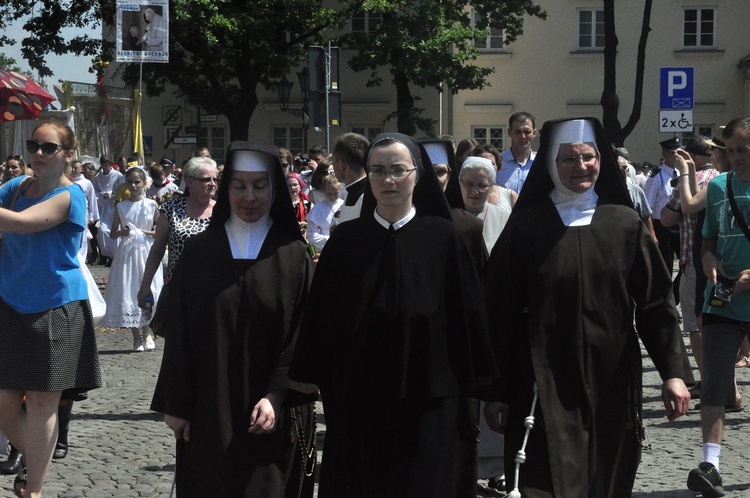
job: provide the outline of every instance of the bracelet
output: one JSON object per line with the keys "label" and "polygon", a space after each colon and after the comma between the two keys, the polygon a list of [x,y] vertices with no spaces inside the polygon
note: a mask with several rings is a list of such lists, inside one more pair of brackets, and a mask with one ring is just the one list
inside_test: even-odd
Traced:
{"label": "bracelet", "polygon": [[678,175],[677,179],[684,177],[688,177],[690,176],[689,173],[685,173],[685,174]]}

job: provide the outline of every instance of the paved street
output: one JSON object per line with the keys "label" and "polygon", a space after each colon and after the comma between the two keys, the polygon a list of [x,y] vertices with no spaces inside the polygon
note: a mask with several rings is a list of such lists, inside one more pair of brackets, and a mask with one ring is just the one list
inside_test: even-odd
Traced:
{"label": "paved street", "polygon": [[[99,329],[97,335],[103,372],[104,387],[91,392],[90,399],[75,405],[72,418],[70,440],[71,449],[67,459],[52,461],[44,496],[63,498],[96,497],[169,497],[173,469],[173,443],[171,435],[159,416],[148,409],[161,358],[161,340],[154,352],[130,353],[132,337],[128,330]],[[633,497],[693,497],[686,487],[687,473],[702,460],[698,411],[673,423],[667,422],[660,398],[660,380],[650,362],[646,359],[644,416],[648,443],[652,449],[644,451]],[[728,414],[725,443],[722,449],[721,471],[729,497],[750,497],[750,459],[744,457],[750,450],[749,409],[742,413]],[[741,368],[737,370],[740,388],[745,397],[745,404],[750,403],[750,368]],[[12,476],[0,476],[0,498],[11,497]],[[107,275],[102,267],[93,267],[95,278],[102,280]],[[319,439],[324,433],[323,417],[318,417]],[[480,493],[484,497],[498,494]]]}

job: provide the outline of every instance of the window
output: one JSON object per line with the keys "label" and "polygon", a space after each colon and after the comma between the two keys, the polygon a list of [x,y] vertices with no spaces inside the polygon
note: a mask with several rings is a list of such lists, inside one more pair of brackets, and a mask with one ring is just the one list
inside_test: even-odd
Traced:
{"label": "window", "polygon": [[715,9],[706,8],[700,9],[684,9],[684,24],[683,47],[688,48],[715,48]]}
{"label": "window", "polygon": [[382,13],[372,13],[364,11],[359,11],[352,14],[351,25],[351,31],[353,32],[368,33],[376,30],[378,26],[382,23]]}
{"label": "window", "polygon": [[302,127],[293,127],[274,126],[272,130],[272,142],[274,146],[287,148],[294,153],[306,152],[303,146],[303,136],[304,132]]}
{"label": "window", "polygon": [[219,164],[224,161],[224,157],[228,144],[226,130],[224,127],[216,126],[211,127],[201,126],[198,146],[207,146],[211,154],[211,157]]}
{"label": "window", "polygon": [[483,143],[492,145],[500,151],[503,151],[503,146],[504,128],[500,126],[472,126],[472,138],[473,138]]}
{"label": "window", "polygon": [[602,9],[580,9],[578,12],[578,49],[603,49],[605,44],[605,35],[604,12]]}
{"label": "window", "polygon": [[362,127],[351,127],[351,132],[359,134],[364,136],[368,138],[368,140],[372,140],[376,136],[382,132],[382,127],[370,127],[364,126]]}
{"label": "window", "polygon": [[689,140],[695,136],[698,135],[702,136],[706,138],[712,138],[714,135],[712,126],[708,125],[702,125],[694,124],[694,132],[686,132],[682,133],[681,138],[683,144],[686,144],[688,140]]}
{"label": "window", "polygon": [[[474,44],[477,49],[502,49],[504,40],[502,28],[490,26],[490,31],[486,38],[479,39],[475,39]],[[480,15],[475,11],[472,16],[472,25],[473,29],[480,29],[481,24],[480,21]]]}

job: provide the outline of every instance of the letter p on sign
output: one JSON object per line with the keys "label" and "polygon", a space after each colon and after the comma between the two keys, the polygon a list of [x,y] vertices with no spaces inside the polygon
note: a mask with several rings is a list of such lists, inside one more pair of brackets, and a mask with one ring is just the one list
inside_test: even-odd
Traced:
{"label": "letter p on sign", "polygon": [[694,67],[666,67],[660,69],[660,109],[664,110],[681,109],[692,109],[694,105]]}

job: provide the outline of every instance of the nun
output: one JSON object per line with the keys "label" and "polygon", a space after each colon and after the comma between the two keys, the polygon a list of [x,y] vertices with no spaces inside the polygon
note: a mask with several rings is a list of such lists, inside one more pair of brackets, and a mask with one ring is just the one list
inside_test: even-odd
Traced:
{"label": "nun", "polygon": [[287,374],[294,351],[311,273],[311,261],[297,223],[281,167],[278,148],[237,141],[229,146],[223,177],[209,228],[188,241],[170,282],[169,315],[163,359],[151,408],[165,415],[165,421],[177,440],[176,488],[178,497],[230,496],[235,497],[312,497],[312,470],[315,449],[312,404],[318,396],[315,386],[292,381]]}
{"label": "nun", "polygon": [[[639,335],[663,380],[662,398],[670,421],[687,413],[690,397],[683,381],[680,334],[669,273],[652,238],[633,207],[600,122],[591,118],[547,122],[542,129],[540,150],[505,229],[489,258],[485,289],[491,335],[495,340],[501,381],[494,395],[496,402],[488,403],[484,413],[491,428],[505,431],[506,477],[512,496],[630,497],[640,456],[643,427],[641,419],[641,359]],[[634,314],[638,336],[633,329]]]}
{"label": "nun", "polygon": [[[361,217],[338,226],[316,266],[309,307],[311,315],[305,317],[290,375],[295,380],[319,385],[326,418],[326,438],[319,490],[319,497],[439,497],[476,496],[475,481],[464,493],[457,492],[458,482],[469,482],[459,474],[468,449],[460,437],[465,424],[465,397],[494,379],[496,370],[490,347],[479,279],[468,251],[451,218],[450,211],[424,147],[406,135],[395,133],[376,136],[366,154],[369,182],[365,189]],[[337,309],[337,320],[323,321],[312,318],[324,306]]]}

